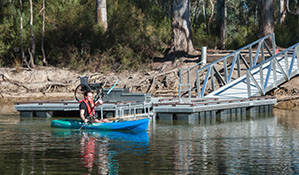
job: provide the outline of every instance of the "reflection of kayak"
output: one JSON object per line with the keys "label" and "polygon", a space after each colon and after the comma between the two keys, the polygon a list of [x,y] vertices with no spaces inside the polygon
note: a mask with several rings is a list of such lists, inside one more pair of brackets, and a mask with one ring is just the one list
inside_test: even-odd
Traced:
{"label": "reflection of kayak", "polygon": [[[143,130],[143,131],[147,130],[149,120],[148,118],[144,118],[146,119],[142,119],[133,121],[128,121],[112,123],[101,123],[85,124],[82,128],[82,129],[86,129],[105,130],[132,130],[134,131],[139,130]],[[62,128],[75,129],[80,129],[83,124],[84,124],[81,120],[71,119],[61,119],[59,120],[53,120],[51,124],[52,127]]]}
{"label": "reflection of kayak", "polygon": [[149,140],[148,135],[146,131],[107,131],[89,130],[79,131],[71,130],[67,130],[58,128],[54,128],[52,131],[53,136],[58,137],[67,138],[76,137],[79,135],[81,138],[82,136],[83,135],[88,137],[103,138],[108,138],[108,140],[114,140],[126,142],[134,142],[138,143],[143,142],[142,144],[148,145],[147,144]]}
{"label": "reflection of kayak", "polygon": [[[149,137],[147,131],[132,131],[128,130],[124,131],[110,131],[88,130],[82,130],[82,131],[67,129],[57,128],[53,128],[52,133],[53,137],[57,139],[64,139],[68,140],[64,142],[59,142],[68,144],[69,139],[72,138],[72,140],[78,141],[78,138],[81,142],[80,145],[86,148],[87,144],[81,144],[84,138],[84,143],[88,143],[88,141],[95,141],[95,154],[101,155],[106,152],[111,158],[109,165],[115,164],[114,157],[118,155],[126,154],[130,153],[132,155],[139,156],[144,154],[148,152],[149,141]],[[106,147],[106,151],[102,149],[102,152],[99,152],[99,149],[105,147]],[[117,174],[119,173],[114,173]]]}
{"label": "reflection of kayak", "polygon": [[141,131],[137,132],[131,131],[96,131],[92,130],[86,131],[87,130],[83,131],[83,134],[87,134],[90,138],[92,136],[97,138],[106,137],[110,140],[115,140],[129,142],[144,142],[144,143],[148,142],[148,135],[146,131]]}

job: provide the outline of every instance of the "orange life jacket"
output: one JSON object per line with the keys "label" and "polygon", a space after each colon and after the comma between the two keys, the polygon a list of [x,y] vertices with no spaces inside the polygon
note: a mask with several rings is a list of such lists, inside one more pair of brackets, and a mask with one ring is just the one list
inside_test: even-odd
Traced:
{"label": "orange life jacket", "polygon": [[94,107],[95,105],[93,100],[89,101],[91,105],[91,107],[89,104],[87,100],[83,100],[79,101],[79,103],[84,102],[86,104],[88,111],[88,116],[94,116],[95,115],[95,111]]}

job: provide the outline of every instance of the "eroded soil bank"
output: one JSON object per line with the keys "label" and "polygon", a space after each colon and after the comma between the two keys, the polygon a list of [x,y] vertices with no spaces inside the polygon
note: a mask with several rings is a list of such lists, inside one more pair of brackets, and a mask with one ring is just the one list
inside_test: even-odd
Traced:
{"label": "eroded soil bank", "polygon": [[[75,88],[81,83],[77,76],[86,76],[90,77],[90,82],[104,82],[104,88],[111,88],[118,78],[119,80],[115,88],[129,88],[130,92],[137,93],[150,93],[153,95],[177,95],[179,81],[179,77],[178,73],[180,68],[187,68],[199,62],[198,58],[190,59],[184,59],[178,59],[178,60],[153,63],[146,69],[135,72],[124,71],[120,73],[107,73],[77,72],[63,68],[49,67],[40,67],[33,69],[0,68],[0,113],[18,113],[14,109],[14,102],[27,101],[33,101],[51,99],[59,99],[74,98],[74,94]],[[271,92],[267,95],[276,96],[278,100],[278,104],[274,106],[277,108],[291,110],[299,110],[299,78],[295,77]]]}

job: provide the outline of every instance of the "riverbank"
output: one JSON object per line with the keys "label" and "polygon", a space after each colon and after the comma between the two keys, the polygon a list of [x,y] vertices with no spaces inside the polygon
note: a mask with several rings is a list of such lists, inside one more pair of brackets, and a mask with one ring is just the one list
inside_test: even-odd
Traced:
{"label": "riverbank", "polygon": [[[154,95],[166,94],[171,95],[177,95],[179,82],[178,72],[180,68],[187,68],[199,63],[199,58],[181,58],[176,60],[159,62],[155,62],[147,66],[149,68],[133,72],[125,71],[118,73],[107,73],[105,74],[97,72],[77,72],[65,68],[49,67],[38,67],[34,69],[18,68],[0,68],[0,103],[2,104],[0,107],[0,113],[18,113],[14,109],[14,103],[24,101],[32,101],[54,99],[59,99],[74,98],[74,94],[75,88],[81,83],[77,76],[86,76],[90,77],[90,82],[104,82],[104,88],[111,88],[118,78],[119,80],[115,88],[128,88],[133,93],[150,93]],[[275,107],[280,109],[295,110],[299,110],[299,77],[296,77],[267,94],[269,95],[277,97],[278,103]],[[210,62],[221,57],[223,55],[214,53],[212,58],[210,54],[208,58],[211,58]]]}

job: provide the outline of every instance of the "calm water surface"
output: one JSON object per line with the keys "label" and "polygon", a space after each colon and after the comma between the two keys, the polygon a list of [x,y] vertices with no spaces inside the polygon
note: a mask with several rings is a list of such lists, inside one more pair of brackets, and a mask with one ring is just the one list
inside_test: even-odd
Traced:
{"label": "calm water surface", "polygon": [[76,130],[50,128],[51,120],[58,119],[22,118],[16,115],[0,115],[0,170],[1,174],[131,174],[299,174],[299,117],[296,112],[275,110],[273,115],[263,115],[247,117],[229,117],[221,120],[217,118],[204,121],[192,125],[181,123],[176,121],[170,122],[160,120],[152,121],[147,132],[106,132],[86,131],[80,132]]}

